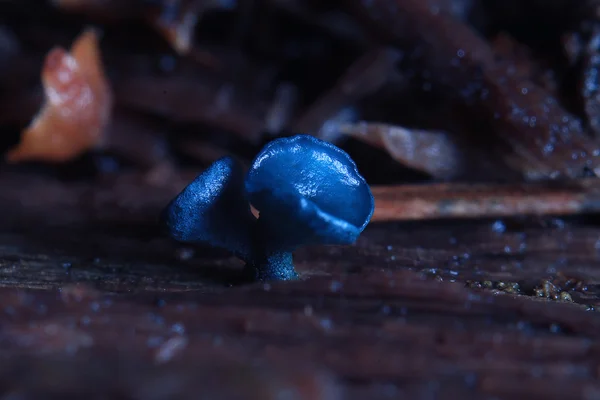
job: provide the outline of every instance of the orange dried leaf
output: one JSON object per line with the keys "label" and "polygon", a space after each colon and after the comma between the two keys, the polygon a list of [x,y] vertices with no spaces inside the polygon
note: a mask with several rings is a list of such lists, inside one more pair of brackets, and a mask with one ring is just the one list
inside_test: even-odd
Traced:
{"label": "orange dried leaf", "polygon": [[23,131],[20,143],[7,154],[7,161],[12,162],[35,160],[54,162],[63,162],[74,158],[89,150],[103,145],[105,129],[110,119],[112,104],[112,95],[103,70],[99,52],[97,34],[89,28],[77,38],[69,52],[61,48],[53,48],[47,56],[42,71],[42,80],[45,96],[45,104],[27,128]]}

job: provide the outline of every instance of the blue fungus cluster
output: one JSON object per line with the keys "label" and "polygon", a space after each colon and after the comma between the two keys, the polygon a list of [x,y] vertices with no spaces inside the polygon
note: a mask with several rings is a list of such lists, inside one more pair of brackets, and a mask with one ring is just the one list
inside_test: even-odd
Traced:
{"label": "blue fungus cluster", "polygon": [[[225,157],[215,162],[183,190],[163,211],[162,220],[171,238],[184,243],[204,243],[230,251],[246,263],[246,271],[253,280],[288,280],[297,278],[292,259],[292,252],[302,245],[342,245],[354,243],[370,220],[374,210],[374,199],[368,185],[347,153],[333,145],[308,135],[298,135],[293,137],[277,139],[267,144],[257,156],[245,176],[241,166],[233,157]],[[256,219],[250,209],[250,203],[260,212]]]}

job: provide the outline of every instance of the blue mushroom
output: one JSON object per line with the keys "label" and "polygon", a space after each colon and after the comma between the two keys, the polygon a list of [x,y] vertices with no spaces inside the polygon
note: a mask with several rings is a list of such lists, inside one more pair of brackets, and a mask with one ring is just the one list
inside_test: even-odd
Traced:
{"label": "blue mushroom", "polygon": [[[299,135],[271,141],[253,161],[244,183],[240,177],[239,166],[230,158],[221,159],[202,174],[171,202],[162,215],[171,237],[180,241],[204,242],[227,249],[245,261],[247,273],[255,280],[289,280],[297,277],[292,260],[292,251],[303,245],[340,245],[353,243],[368,224],[374,211],[374,200],[369,187],[349,155],[337,147],[308,135]],[[249,202],[259,211],[259,219],[254,219],[249,210]]]}
{"label": "blue mushroom", "polygon": [[176,198],[172,200],[162,213],[161,219],[171,237],[179,242],[190,243],[206,243],[212,246],[223,248],[230,251],[240,258],[244,259],[249,258],[251,245],[250,239],[256,220],[250,210],[249,203],[244,190],[244,173],[240,164],[231,157],[225,157],[215,162],[184,189]]}
{"label": "blue mushroom", "polygon": [[293,137],[275,140],[268,144],[255,159],[247,175],[245,185],[249,200],[260,213],[258,224],[259,237],[263,238],[261,254],[272,259],[255,259],[260,263],[254,267],[259,278],[291,277],[295,274],[291,261],[291,252],[302,245],[327,244],[352,244],[370,221],[374,208],[374,200],[369,187],[349,155],[334,145],[307,135],[298,135]]}

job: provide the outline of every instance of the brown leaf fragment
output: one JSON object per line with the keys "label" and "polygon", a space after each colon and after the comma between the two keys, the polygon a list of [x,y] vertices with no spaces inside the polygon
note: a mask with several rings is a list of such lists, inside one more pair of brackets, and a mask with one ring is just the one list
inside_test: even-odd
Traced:
{"label": "brown leaf fragment", "polygon": [[104,74],[99,52],[97,33],[89,28],[77,38],[69,52],[62,48],[56,47],[48,53],[42,71],[42,80],[45,96],[45,102],[41,110],[22,134],[21,142],[7,154],[7,161],[14,162],[35,160],[53,162],[63,162],[74,158],[89,150],[104,145],[104,133],[111,116],[112,97],[109,86]]}
{"label": "brown leaf fragment", "polygon": [[398,126],[376,123],[361,122],[356,124],[341,124],[340,132],[361,140],[373,146],[385,149],[394,159],[408,167],[424,172],[438,179],[448,179],[453,177],[461,170],[461,153],[457,146],[447,133],[443,132],[409,129]]}

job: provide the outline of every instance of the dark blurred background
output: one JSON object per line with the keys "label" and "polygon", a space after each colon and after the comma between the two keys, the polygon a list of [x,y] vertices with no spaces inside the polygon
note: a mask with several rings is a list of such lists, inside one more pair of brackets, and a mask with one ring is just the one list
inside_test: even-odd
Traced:
{"label": "dark blurred background", "polygon": [[[97,126],[102,140],[91,139],[59,161],[52,159],[53,146],[24,151],[25,156],[2,165],[3,170],[19,170],[77,180],[124,171],[144,171],[166,179],[180,168],[199,170],[225,154],[235,154],[248,164],[263,144],[277,136],[306,132],[338,144],[352,155],[371,184],[383,184],[432,180],[491,181],[535,180],[594,176],[598,152],[596,136],[600,133],[598,78],[600,31],[595,1],[380,0],[376,1],[212,0],[59,0],[51,1],[1,0],[0,9],[0,146],[4,155],[11,154],[44,105],[43,70],[51,78],[47,56],[57,46],[67,51],[86,29],[94,28],[99,48],[100,62],[112,100]],[[43,143],[41,136],[57,135],[69,143],[89,136],[92,124],[80,115],[94,112],[102,101],[96,98],[50,124],[40,116],[36,123],[54,126],[36,129],[27,142]],[[95,78],[81,75],[74,86],[85,87]],[[74,85],[49,86],[47,90],[68,93]],[[80,59],[83,75],[90,68]]]}

